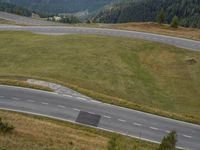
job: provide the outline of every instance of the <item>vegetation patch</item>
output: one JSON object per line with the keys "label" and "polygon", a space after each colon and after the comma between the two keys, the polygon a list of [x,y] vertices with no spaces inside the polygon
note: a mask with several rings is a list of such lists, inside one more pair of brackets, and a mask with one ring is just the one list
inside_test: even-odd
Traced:
{"label": "vegetation patch", "polygon": [[190,58],[185,61],[190,65],[193,65],[197,63],[196,59],[194,58]]}
{"label": "vegetation patch", "polygon": [[160,145],[158,150],[175,150],[176,148],[176,144],[178,140],[177,139],[177,134],[175,130],[174,130],[172,131],[168,134],[168,135],[164,137]]}
{"label": "vegetation patch", "polygon": [[12,132],[14,130],[14,126],[6,122],[2,121],[1,117],[0,120],[0,132],[4,134]]}
{"label": "vegetation patch", "polygon": [[[190,121],[191,122],[200,123],[200,100],[199,102],[200,93],[199,89],[200,85],[200,53],[170,46],[169,45],[146,41],[126,38],[89,35],[73,35],[57,36],[39,35],[26,32],[17,32],[5,31],[0,33],[0,76],[20,76],[35,79],[44,80],[61,84],[72,88],[102,101],[114,104],[144,111],[178,119]],[[194,58],[197,62],[191,66],[185,61],[189,58]]]}

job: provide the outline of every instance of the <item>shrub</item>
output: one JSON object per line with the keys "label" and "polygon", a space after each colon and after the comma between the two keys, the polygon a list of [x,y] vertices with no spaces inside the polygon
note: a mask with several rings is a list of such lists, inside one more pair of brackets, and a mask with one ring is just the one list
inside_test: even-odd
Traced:
{"label": "shrub", "polygon": [[112,136],[108,143],[108,150],[116,150],[117,148],[117,141],[116,143],[117,139],[114,135],[113,138]]}
{"label": "shrub", "polygon": [[176,16],[174,16],[171,23],[171,27],[176,28],[178,28],[178,17]]}
{"label": "shrub", "polygon": [[164,137],[158,149],[159,150],[175,150],[176,149],[177,135],[175,130],[171,131],[166,137]]}
{"label": "shrub", "polygon": [[14,126],[9,124],[10,123],[5,122],[4,123],[0,117],[0,132],[4,133],[5,134],[13,131],[14,130]]}

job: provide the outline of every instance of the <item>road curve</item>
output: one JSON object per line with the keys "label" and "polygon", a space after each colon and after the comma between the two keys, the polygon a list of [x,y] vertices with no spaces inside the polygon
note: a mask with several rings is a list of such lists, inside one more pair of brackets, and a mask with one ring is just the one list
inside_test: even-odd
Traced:
{"label": "road curve", "polygon": [[[175,129],[178,134],[178,146],[186,149],[195,150],[200,150],[200,126],[198,125],[188,123],[174,120],[154,115],[124,108],[103,103],[91,100],[73,96],[69,95],[60,95],[48,92],[30,89],[16,87],[0,85],[0,109],[6,109],[30,113],[57,118],[77,123],[80,123],[93,126],[101,129],[116,132],[138,138],[145,140],[156,142],[160,142],[163,137],[172,130]],[[91,122],[95,124],[90,124]]]}
{"label": "road curve", "polygon": [[24,25],[63,25],[65,24],[54,22],[48,21],[40,19],[36,19],[29,17],[27,17],[23,16],[10,13],[0,11],[0,18],[3,19],[14,22],[17,24]]}
{"label": "road curve", "polygon": [[45,34],[59,35],[66,34],[93,34],[102,35],[117,36],[133,38],[141,39],[151,41],[159,42],[172,45],[179,47],[196,51],[200,51],[200,41],[196,41],[182,38],[168,36],[155,34],[140,32],[132,31],[120,30],[112,29],[96,28],[76,27],[53,26],[25,26],[5,25],[0,25],[0,31],[3,30],[25,31],[28,31],[36,33]]}

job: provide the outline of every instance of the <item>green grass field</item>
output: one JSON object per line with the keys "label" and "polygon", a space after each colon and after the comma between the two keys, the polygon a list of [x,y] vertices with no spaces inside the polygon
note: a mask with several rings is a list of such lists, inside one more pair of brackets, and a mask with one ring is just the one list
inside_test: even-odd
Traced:
{"label": "green grass field", "polygon": [[152,42],[116,37],[110,37],[90,35],[73,35],[57,36],[39,35],[26,32],[14,32],[4,31],[0,33],[0,76],[8,77],[12,76],[41,79],[56,82],[74,88],[95,98],[119,105],[159,114],[193,122],[200,123],[200,53],[186,50],[172,46]]}
{"label": "green grass field", "polygon": [[15,129],[12,134],[3,135],[0,131],[0,149],[3,150],[63,150],[107,150],[107,145],[109,141],[113,136],[117,137],[117,141],[118,150],[131,150],[135,149],[144,150],[155,150],[158,146],[157,144],[153,144],[148,142],[141,141],[131,138],[104,131],[99,130],[70,123],[59,121],[54,120],[42,117],[40,117],[5,111],[0,110],[0,116],[4,122],[8,122],[13,125],[14,125]]}

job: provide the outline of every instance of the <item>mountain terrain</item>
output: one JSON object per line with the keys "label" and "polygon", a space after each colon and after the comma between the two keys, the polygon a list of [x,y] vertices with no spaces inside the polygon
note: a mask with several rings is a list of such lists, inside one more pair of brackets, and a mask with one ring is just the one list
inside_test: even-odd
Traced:
{"label": "mountain terrain", "polygon": [[200,1],[198,0],[123,0],[118,3],[112,4],[108,7],[109,6],[106,7],[102,10],[93,18],[96,22],[111,23],[116,23],[137,22],[143,22],[156,21],[156,17],[163,8],[166,18],[166,23],[170,23],[172,19],[174,16],[178,16],[179,20],[179,24],[186,27],[191,27],[200,28]]}
{"label": "mountain terrain", "polygon": [[112,2],[112,0],[2,0],[2,1],[17,5],[22,7],[27,8],[36,12],[43,13],[52,13],[50,14],[61,13],[65,12],[72,13],[86,10],[90,11],[93,11],[99,9],[105,5],[106,5]]}
{"label": "mountain terrain", "polygon": [[[200,28],[200,0],[0,0],[1,6],[0,7],[1,11],[5,11],[23,15],[27,16],[31,15],[29,11],[39,14],[42,17],[46,18],[50,16],[62,13],[76,14],[80,14],[85,13],[81,20],[83,22],[88,20],[89,17],[93,22],[106,23],[116,23],[139,22],[155,22],[160,11],[163,10],[165,17],[165,23],[170,23],[173,17],[177,15],[178,19],[179,25],[186,27]],[[2,5],[3,1],[4,5]]]}

